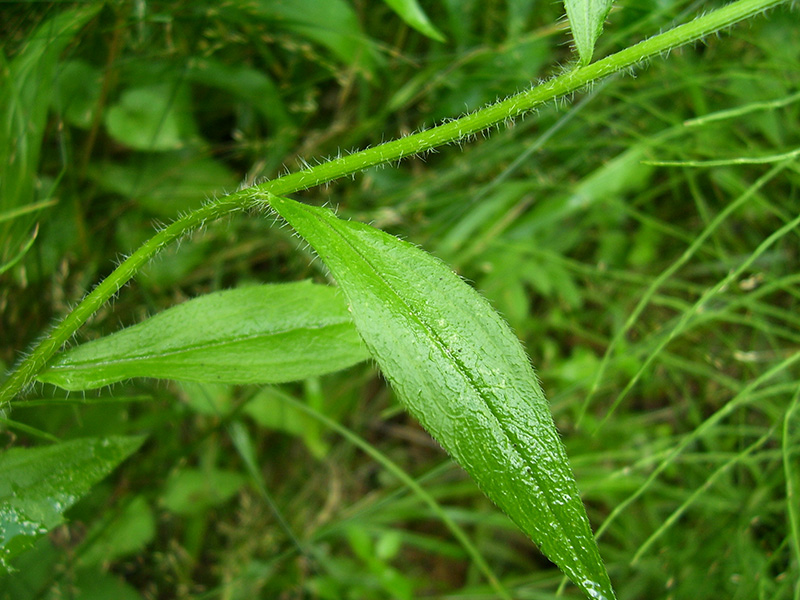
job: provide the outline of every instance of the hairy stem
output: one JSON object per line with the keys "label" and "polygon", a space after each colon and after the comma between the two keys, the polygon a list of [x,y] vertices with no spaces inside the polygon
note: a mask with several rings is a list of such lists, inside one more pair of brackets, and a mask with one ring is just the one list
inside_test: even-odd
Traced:
{"label": "hairy stem", "polygon": [[237,210],[265,203],[269,194],[285,195],[334,180],[377,165],[397,160],[457,141],[519,116],[551,100],[576,91],[598,80],[718,31],[788,0],[739,0],[728,5],[589,65],[572,70],[538,86],[450,122],[263,183],[227,196],[179,219],[155,235],[124,261],[42,340],[11,374],[0,389],[0,406],[9,401],[34,379],[51,358],[94,312],[134,276],[137,270],[168,244],[208,221]]}

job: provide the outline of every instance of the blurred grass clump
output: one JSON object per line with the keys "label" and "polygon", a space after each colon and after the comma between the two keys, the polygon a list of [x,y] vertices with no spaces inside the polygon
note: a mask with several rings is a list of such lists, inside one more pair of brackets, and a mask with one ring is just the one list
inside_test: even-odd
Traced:
{"label": "blurred grass clump", "polygon": [[[551,402],[620,598],[799,598],[800,550],[800,409],[797,360],[800,356],[800,161],[800,16],[781,7],[762,18],[672,55],[500,129],[487,137],[303,193],[304,201],[338,205],[341,214],[374,224],[421,245],[455,267],[493,302],[524,341]],[[430,25],[409,26],[387,4],[357,0],[236,1],[224,2],[7,3],[2,9],[0,184],[0,361],[9,368],[33,340],[160,225],[218,195],[347,150],[368,147],[471,110],[555,74],[570,58],[559,5],[522,0],[423,2]],[[562,577],[399,408],[373,367],[363,365],[336,375],[264,389],[137,380],[79,398],[41,385],[11,412],[13,426],[3,432],[5,446],[97,435],[149,434],[144,447],[68,513],[69,521],[14,562],[18,572],[0,580],[2,598],[341,598],[490,597],[489,589],[464,551],[421,498],[313,413],[338,422],[404,469],[463,527],[515,598],[555,598]],[[100,337],[190,297],[255,281],[326,280],[326,273],[297,250],[291,235],[254,216],[238,215],[208,226],[158,258],[81,332],[82,340]],[[610,16],[596,56],[606,55],[700,11],[699,3],[670,1],[651,6],[622,1]],[[313,412],[299,410],[291,398],[302,400]]]}

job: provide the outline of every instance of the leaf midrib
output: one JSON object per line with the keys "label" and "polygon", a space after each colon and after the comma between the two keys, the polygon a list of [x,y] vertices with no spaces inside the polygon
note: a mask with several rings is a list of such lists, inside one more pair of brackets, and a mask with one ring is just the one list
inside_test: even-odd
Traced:
{"label": "leaf midrib", "polygon": [[295,327],[263,333],[241,336],[211,343],[207,342],[184,346],[159,353],[129,355],[124,358],[104,360],[100,361],[89,359],[60,364],[55,364],[47,370],[51,371],[63,371],[94,366],[113,365],[124,364],[137,361],[156,359],[163,357],[174,356],[198,350],[217,348],[260,339],[266,339],[271,337],[294,332],[319,330],[346,324],[348,320],[344,319],[338,322],[314,326]]}

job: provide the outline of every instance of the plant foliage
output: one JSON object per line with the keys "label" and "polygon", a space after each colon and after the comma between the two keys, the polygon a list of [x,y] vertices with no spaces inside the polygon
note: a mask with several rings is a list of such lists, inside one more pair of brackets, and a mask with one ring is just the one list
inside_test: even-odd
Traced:
{"label": "plant foliage", "polygon": [[[796,459],[798,362],[797,157],[800,56],[797,14],[784,5],[765,19],[750,19],[781,0],[737,0],[693,18],[694,8],[676,0],[645,7],[589,1],[544,5],[527,0],[474,1],[236,0],[224,3],[6,4],[0,70],[0,361],[10,369],[0,385],[3,450],[0,456],[0,599],[190,597],[410,598],[447,595],[541,598],[565,593],[595,598],[621,597],[800,598]],[[559,20],[565,8],[577,55],[572,58]],[[640,78],[612,77],[637,68]]]}

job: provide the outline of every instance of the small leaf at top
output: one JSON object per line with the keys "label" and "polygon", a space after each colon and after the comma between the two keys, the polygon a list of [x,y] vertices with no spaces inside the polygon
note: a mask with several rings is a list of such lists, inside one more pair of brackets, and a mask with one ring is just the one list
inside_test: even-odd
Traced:
{"label": "small leaf at top", "polygon": [[102,439],[94,438],[77,439],[45,447],[27,448],[12,448],[0,454],[0,572],[10,569],[7,561],[31,546],[34,540],[63,521],[63,514],[93,486],[107,475],[122,461],[139,448],[145,438],[116,436]]}
{"label": "small leaf at top", "polygon": [[427,15],[418,4],[417,0],[384,0],[384,2],[404,20],[407,24],[431,39],[441,42],[445,42],[445,37],[430,21]]}
{"label": "small leaf at top", "polygon": [[476,480],[484,492],[592,599],[614,599],[614,593],[594,539],[564,449],[554,425],[547,401],[518,339],[490,304],[439,260],[416,247],[367,225],[339,220],[330,210],[304,205],[288,199],[272,196],[269,203],[319,254],[348,298],[356,327],[401,401],[464,469]]}
{"label": "small leaf at top", "polygon": [[579,61],[582,66],[590,63],[596,42],[603,30],[604,22],[610,10],[613,0],[564,0],[565,7],[576,48],[579,55]]}
{"label": "small leaf at top", "polygon": [[91,389],[133,377],[150,377],[212,383],[248,384],[253,383],[278,383],[299,380],[340,370],[362,361],[369,356],[355,329],[343,298],[336,288],[306,282],[288,284],[251,286],[207,294],[166,310],[139,324],[64,352],[39,376],[39,380],[70,390]]}

